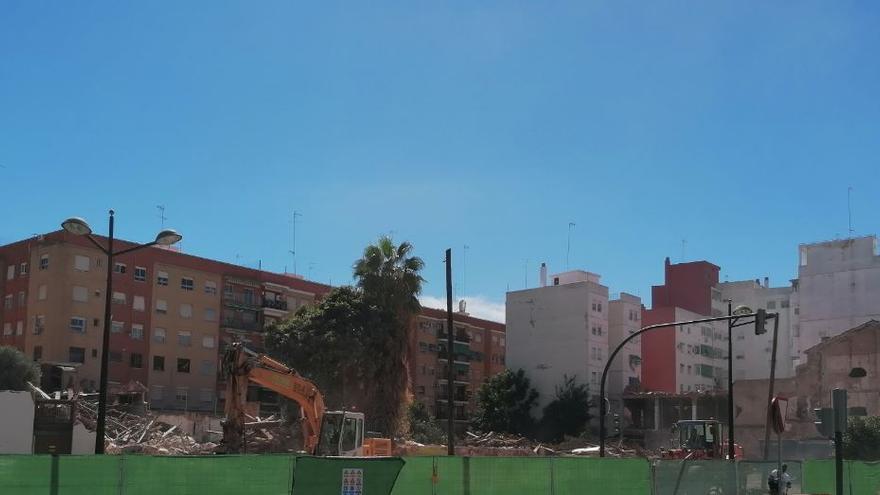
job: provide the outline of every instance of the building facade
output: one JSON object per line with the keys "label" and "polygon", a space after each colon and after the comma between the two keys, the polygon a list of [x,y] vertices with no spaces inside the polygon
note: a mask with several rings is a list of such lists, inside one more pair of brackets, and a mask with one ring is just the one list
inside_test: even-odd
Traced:
{"label": "building facade", "polygon": [[[99,380],[106,276],[112,270],[113,283],[109,375],[110,391],[125,389],[136,383],[148,388],[152,406],[159,409],[218,410],[222,407],[222,384],[218,384],[218,362],[224,345],[237,339],[260,351],[265,326],[303,304],[309,304],[329,291],[330,287],[287,275],[271,273],[193,256],[172,249],[152,247],[117,257],[113,267],[105,267],[106,257],[85,239],[60,230],[0,247],[0,292],[4,300],[0,310],[0,345],[13,345],[40,363],[75,369],[75,378],[57,385],[88,391],[95,389]],[[135,244],[116,239],[118,250]]]}
{"label": "building facade", "polygon": [[552,284],[530,289],[508,292],[506,298],[506,321],[508,342],[507,367],[514,371],[523,369],[539,394],[535,413],[540,418],[542,409],[554,399],[556,387],[562,385],[566,377],[575,379],[576,383],[588,385],[591,395],[598,395],[600,378],[608,355],[609,303],[608,288],[600,283],[600,276],[586,271],[571,271],[551,276]]}
{"label": "building facade", "polygon": [[[706,391],[726,387],[727,351],[727,324],[705,323],[656,329],[642,335],[642,385],[645,391],[663,392],[671,394]],[[717,288],[719,267],[706,261],[672,264],[667,257],[665,264],[665,285],[652,287],[652,308],[642,310],[642,326],[700,319],[725,314],[725,306],[721,293]]]}
{"label": "building facade", "polygon": [[[410,332],[409,351],[409,369],[412,392],[415,399],[424,403],[432,415],[440,419],[447,418],[448,399],[453,401],[455,421],[464,423],[470,419],[476,407],[477,392],[484,381],[505,370],[506,346],[505,325],[473,317],[462,311],[454,314],[453,353],[447,353],[446,311],[423,307],[421,313],[416,319]],[[449,387],[447,376],[450,356],[454,372],[453,387]]]}
{"label": "building facade", "polygon": [[[730,300],[734,306],[745,305],[754,311],[760,309],[779,314],[779,326],[777,341],[777,359],[775,376],[779,378],[788,378],[793,376],[798,358],[794,340],[793,329],[798,319],[794,313],[797,299],[793,284],[786,287],[769,287],[769,281],[766,277],[763,282],[759,280],[728,282],[720,283],[718,287],[724,300]],[[767,333],[755,336],[754,327],[747,325],[733,329],[734,371],[734,380],[747,380],[769,378],[770,372],[774,321],[766,325]]]}
{"label": "building facade", "polygon": [[795,286],[798,303],[795,307],[797,318],[793,331],[797,353],[802,361],[808,349],[847,330],[872,319],[880,320],[880,253],[876,236],[863,237],[800,245],[799,253],[798,279]]}
{"label": "building facade", "polygon": [[[623,346],[609,369],[607,388],[615,393],[609,395],[612,401],[617,401],[622,394],[639,392],[641,388],[641,337],[636,337]],[[642,307],[640,298],[631,294],[621,293],[618,298],[608,302],[608,331],[609,355],[626,338],[640,330],[642,321]]]}

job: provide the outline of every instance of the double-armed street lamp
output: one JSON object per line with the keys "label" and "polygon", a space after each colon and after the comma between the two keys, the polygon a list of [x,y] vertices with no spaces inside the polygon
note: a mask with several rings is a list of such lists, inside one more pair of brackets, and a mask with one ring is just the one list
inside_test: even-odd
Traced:
{"label": "double-armed street lamp", "polygon": [[106,246],[102,245],[92,234],[92,229],[85,220],[79,217],[70,217],[62,223],[63,229],[72,234],[85,237],[108,257],[106,266],[107,274],[105,293],[104,323],[103,327],[99,397],[96,431],[95,448],[95,454],[104,454],[104,448],[108,379],[109,341],[111,330],[112,278],[114,271],[113,258],[118,256],[155,245],[168,246],[179,242],[183,237],[174,230],[168,229],[160,231],[153,242],[133,246],[114,252],[114,211],[109,209],[109,228]]}
{"label": "double-armed street lamp", "polygon": [[619,344],[609,356],[602,373],[600,385],[600,416],[599,420],[600,440],[600,456],[605,457],[606,428],[605,419],[607,412],[605,384],[611,364],[618,353],[630,341],[644,333],[656,329],[702,323],[721,321],[728,321],[728,412],[729,416],[728,441],[728,454],[730,461],[735,458],[733,419],[733,410],[732,365],[733,361],[732,348],[732,329],[744,325],[754,324],[756,336],[766,332],[765,325],[767,318],[779,318],[775,313],[768,314],[763,308],[754,312],[746,306],[738,306],[734,311],[729,302],[728,315],[691,320],[650,325],[630,335]]}

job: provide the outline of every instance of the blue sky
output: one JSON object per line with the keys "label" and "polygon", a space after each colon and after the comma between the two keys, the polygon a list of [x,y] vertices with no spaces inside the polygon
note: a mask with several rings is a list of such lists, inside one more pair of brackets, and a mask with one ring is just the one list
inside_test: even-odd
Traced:
{"label": "blue sky", "polygon": [[[155,205],[165,204],[168,223],[185,234],[185,252],[281,271],[291,266],[289,212],[298,209],[298,271],[322,282],[350,283],[352,263],[364,246],[383,232],[411,241],[427,263],[425,295],[443,296],[443,249],[453,247],[459,294],[467,292],[480,314],[495,315],[507,289],[536,282],[538,262],[547,261],[551,271],[565,269],[567,223],[573,222],[570,266],[599,272],[612,293],[625,291],[648,297],[650,285],[662,282],[663,258],[684,259],[713,260],[730,280],[768,276],[778,284],[796,275],[797,244],[847,235],[847,186],[852,186],[853,225],[857,235],[878,232],[880,138],[880,6],[870,2],[374,2],[369,5],[352,2],[52,2],[8,0],[0,3],[0,174],[6,212],[0,217],[0,244],[56,227],[63,217],[79,214],[104,230],[106,208],[116,208],[120,236],[145,242],[160,228]],[[468,244],[466,277],[460,259]]]}

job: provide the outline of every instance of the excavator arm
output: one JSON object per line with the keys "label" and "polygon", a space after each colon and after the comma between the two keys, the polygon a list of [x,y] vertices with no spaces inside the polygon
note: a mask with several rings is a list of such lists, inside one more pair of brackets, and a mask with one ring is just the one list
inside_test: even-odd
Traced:
{"label": "excavator arm", "polygon": [[300,375],[294,370],[267,356],[249,351],[239,343],[233,343],[225,352],[223,362],[223,370],[227,380],[225,408],[226,419],[223,423],[224,441],[227,453],[240,453],[244,451],[244,414],[248,383],[252,382],[297,402],[301,407],[303,419],[302,426],[304,441],[304,451],[314,455],[318,443],[322,419],[325,413],[324,397],[313,383]]}

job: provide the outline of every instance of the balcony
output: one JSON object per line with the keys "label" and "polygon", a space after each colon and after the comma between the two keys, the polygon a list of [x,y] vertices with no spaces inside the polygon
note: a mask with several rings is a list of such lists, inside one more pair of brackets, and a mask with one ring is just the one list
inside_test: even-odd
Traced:
{"label": "balcony", "polygon": [[238,319],[230,318],[223,318],[221,321],[221,326],[228,328],[240,330],[253,331],[260,331],[261,329],[260,323],[256,321],[252,322],[246,322],[242,320]]}
{"label": "balcony", "polygon": [[[461,343],[469,343],[471,339],[470,338],[466,331],[456,330],[454,337],[454,341]],[[448,337],[448,333],[442,328],[438,330],[437,336],[439,341],[445,341]]]}
{"label": "balcony", "polygon": [[223,299],[223,303],[228,306],[248,308],[261,308],[263,306],[259,297],[248,297],[238,294],[230,295],[226,294]]}
{"label": "balcony", "polygon": [[287,301],[281,300],[276,300],[264,299],[262,302],[262,308],[269,308],[278,310],[283,311],[288,311],[288,306]]}
{"label": "balcony", "polygon": [[[454,361],[462,363],[469,363],[471,359],[470,360],[470,355],[460,353],[456,353],[453,357]],[[444,361],[448,361],[448,354],[444,351],[438,352],[438,360]]]}

